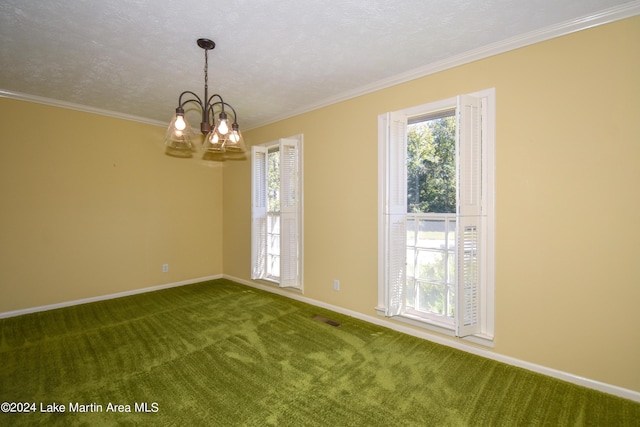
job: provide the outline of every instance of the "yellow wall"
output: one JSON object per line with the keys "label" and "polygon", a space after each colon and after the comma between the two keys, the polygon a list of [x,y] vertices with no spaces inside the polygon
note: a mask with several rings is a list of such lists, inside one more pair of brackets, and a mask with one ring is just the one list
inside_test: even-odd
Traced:
{"label": "yellow wall", "polygon": [[[497,98],[497,151],[496,332],[494,352],[640,392],[640,310],[639,223],[640,199],[640,16],[485,59],[246,132],[247,143],[257,144],[301,133],[305,142],[304,185],[305,297],[374,316],[377,296],[377,115],[495,86]],[[163,128],[58,108],[0,98],[0,313],[116,293],[219,274],[248,280],[250,275],[250,162],[228,162],[222,167],[206,167],[197,162],[163,156]],[[341,291],[333,291],[333,279],[341,280]],[[162,274],[161,264],[168,263],[171,271]]]}
{"label": "yellow wall", "polygon": [[[189,160],[169,158],[163,154],[164,128],[49,106],[0,98],[0,294],[0,313],[127,291],[222,273],[222,167],[210,168]],[[163,263],[169,264],[169,272],[162,273]]]}
{"label": "yellow wall", "polygon": [[[257,144],[300,133],[304,133],[304,268],[305,296],[372,316],[377,302],[377,115],[486,88],[497,88],[496,171],[496,305],[495,352],[598,381],[640,391],[640,265],[640,188],[640,16],[498,55],[246,132],[247,143]],[[227,275],[249,280],[250,272],[250,168],[247,162],[226,164],[224,174],[224,271]],[[333,279],[341,279],[341,291],[332,291]]]}

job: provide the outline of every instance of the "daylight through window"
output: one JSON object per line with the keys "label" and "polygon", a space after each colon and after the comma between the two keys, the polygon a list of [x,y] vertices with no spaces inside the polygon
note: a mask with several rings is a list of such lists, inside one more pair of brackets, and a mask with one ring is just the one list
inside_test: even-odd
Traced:
{"label": "daylight through window", "polygon": [[252,147],[252,246],[251,275],[252,279],[262,279],[276,283],[280,286],[302,289],[302,149],[302,135],[281,139],[271,143]]}
{"label": "daylight through window", "polygon": [[380,177],[379,183],[380,197],[380,278],[378,311],[387,315],[452,331],[457,336],[474,336],[491,341],[493,336],[493,286],[494,230],[493,220],[494,130],[495,92],[489,90],[385,114],[379,117]]}

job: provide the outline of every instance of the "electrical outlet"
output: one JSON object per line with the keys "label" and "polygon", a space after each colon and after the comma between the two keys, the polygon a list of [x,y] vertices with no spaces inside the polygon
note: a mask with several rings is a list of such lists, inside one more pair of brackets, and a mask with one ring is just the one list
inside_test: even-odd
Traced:
{"label": "electrical outlet", "polygon": [[169,265],[167,264],[163,264],[162,267],[162,272],[164,273],[168,272],[169,268]]}
{"label": "electrical outlet", "polygon": [[339,291],[340,289],[340,281],[337,279],[335,279],[333,283],[333,287],[334,291]]}

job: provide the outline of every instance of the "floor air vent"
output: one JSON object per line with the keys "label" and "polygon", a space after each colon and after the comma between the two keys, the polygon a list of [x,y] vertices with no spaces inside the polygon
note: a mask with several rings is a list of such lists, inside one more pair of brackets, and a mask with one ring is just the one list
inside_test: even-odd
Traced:
{"label": "floor air vent", "polygon": [[322,322],[335,327],[340,326],[340,323],[320,316],[316,316],[312,319],[318,321],[318,322]]}

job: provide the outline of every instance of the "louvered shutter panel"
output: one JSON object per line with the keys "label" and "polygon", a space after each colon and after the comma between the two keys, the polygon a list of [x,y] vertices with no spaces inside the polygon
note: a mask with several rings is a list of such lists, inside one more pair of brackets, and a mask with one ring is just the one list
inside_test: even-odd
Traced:
{"label": "louvered shutter panel", "polygon": [[386,316],[393,316],[401,314],[405,304],[406,258],[406,223],[407,201],[406,175],[407,137],[407,122],[405,117],[399,114],[387,113],[386,120],[386,144],[385,151],[386,157],[387,179],[385,183],[383,212],[385,225],[385,245],[387,252],[385,259],[386,264],[385,273],[385,294]]}
{"label": "louvered shutter panel", "polygon": [[252,279],[263,279],[266,272],[267,244],[267,212],[268,208],[267,181],[268,168],[267,163],[268,151],[267,147],[259,146],[252,146],[252,153],[252,244],[251,273]]}
{"label": "louvered shutter panel", "polygon": [[297,139],[280,139],[280,210],[280,230],[281,234],[280,247],[280,286],[301,288],[300,268],[300,250],[299,246],[300,228],[300,212],[301,208],[300,193],[300,173],[299,144]]}
{"label": "louvered shutter panel", "polygon": [[456,332],[456,336],[466,336],[480,332],[480,305],[481,253],[482,232],[482,144],[481,99],[466,95],[460,95],[458,99],[458,121],[457,125],[458,139],[457,143],[458,163],[458,197],[457,220],[457,249]]}

